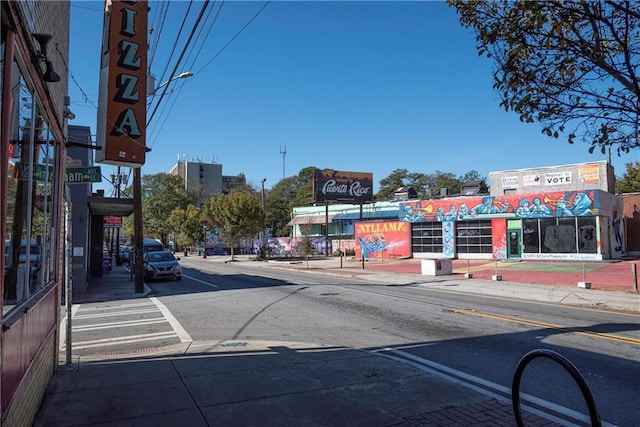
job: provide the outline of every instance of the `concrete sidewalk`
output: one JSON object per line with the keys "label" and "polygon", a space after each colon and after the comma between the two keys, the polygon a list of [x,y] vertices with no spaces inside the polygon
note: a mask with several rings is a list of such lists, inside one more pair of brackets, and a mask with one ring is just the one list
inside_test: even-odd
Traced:
{"label": "concrete sidewalk", "polygon": [[[95,359],[83,358],[80,362],[61,365],[52,379],[34,426],[297,426],[439,426],[444,425],[507,426],[516,425],[509,395],[490,392],[403,357],[400,350],[389,349],[372,351],[307,343],[238,340],[217,342],[191,342],[163,348],[152,353],[101,356]],[[142,293],[135,293],[129,272],[124,266],[115,266],[112,272],[93,282],[83,302],[116,301],[147,296],[148,288]],[[399,283],[410,281],[421,286],[450,286],[445,279],[385,272],[335,272],[336,266],[317,263],[311,268],[317,274],[368,274],[372,280]],[[525,425],[533,426],[567,425],[560,419],[523,405]],[[505,292],[521,289],[514,284],[456,280],[460,286],[456,291],[466,292],[466,285],[476,293],[498,288]],[[251,262],[247,268],[300,268],[308,265]],[[229,259],[187,257],[183,263],[193,265],[210,262],[223,262]],[[538,298],[551,293],[530,286],[529,298]],[[593,298],[613,297],[615,293],[595,294],[590,290],[583,290]]]}

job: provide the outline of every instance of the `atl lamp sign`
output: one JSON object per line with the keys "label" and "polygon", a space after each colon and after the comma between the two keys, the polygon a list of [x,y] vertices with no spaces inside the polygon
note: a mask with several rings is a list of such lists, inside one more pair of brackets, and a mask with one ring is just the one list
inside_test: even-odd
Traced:
{"label": "atl lamp sign", "polygon": [[96,152],[96,162],[135,167],[139,167],[145,163],[146,144],[145,140],[146,114],[147,33],[148,13],[147,1],[118,1],[106,0],[105,5],[105,14],[103,30],[103,42],[101,62],[100,85],[97,128],[97,141],[101,149]]}

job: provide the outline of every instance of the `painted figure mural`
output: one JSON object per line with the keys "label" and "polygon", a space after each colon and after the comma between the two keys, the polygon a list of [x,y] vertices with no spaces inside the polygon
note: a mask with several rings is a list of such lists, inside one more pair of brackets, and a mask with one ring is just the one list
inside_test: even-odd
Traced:
{"label": "painted figure mural", "polygon": [[402,204],[400,220],[406,222],[443,221],[453,220],[458,221],[481,217],[545,218],[554,217],[587,216],[596,215],[599,210],[599,201],[593,191],[556,192],[522,195],[471,197],[425,201],[410,201]]}

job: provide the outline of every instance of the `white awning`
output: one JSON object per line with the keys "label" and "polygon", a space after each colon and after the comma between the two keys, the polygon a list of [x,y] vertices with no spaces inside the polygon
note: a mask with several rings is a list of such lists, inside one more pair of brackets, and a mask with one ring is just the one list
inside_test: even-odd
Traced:
{"label": "white awning", "polygon": [[303,215],[294,217],[286,226],[292,226],[298,224],[320,224],[331,223],[334,216],[333,214],[328,215],[323,214],[319,215]]}

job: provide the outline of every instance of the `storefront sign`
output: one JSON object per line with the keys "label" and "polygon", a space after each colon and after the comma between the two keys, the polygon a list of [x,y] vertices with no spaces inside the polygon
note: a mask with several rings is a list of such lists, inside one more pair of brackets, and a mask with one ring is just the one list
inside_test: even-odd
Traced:
{"label": "storefront sign", "polygon": [[103,220],[103,224],[104,228],[121,228],[122,226],[122,217],[120,216],[105,216]]}
{"label": "storefront sign", "polygon": [[97,140],[102,149],[96,152],[96,162],[135,167],[145,164],[146,143],[145,138],[146,131],[147,39],[148,1],[129,1],[107,0],[103,33],[103,42],[98,113]]}

